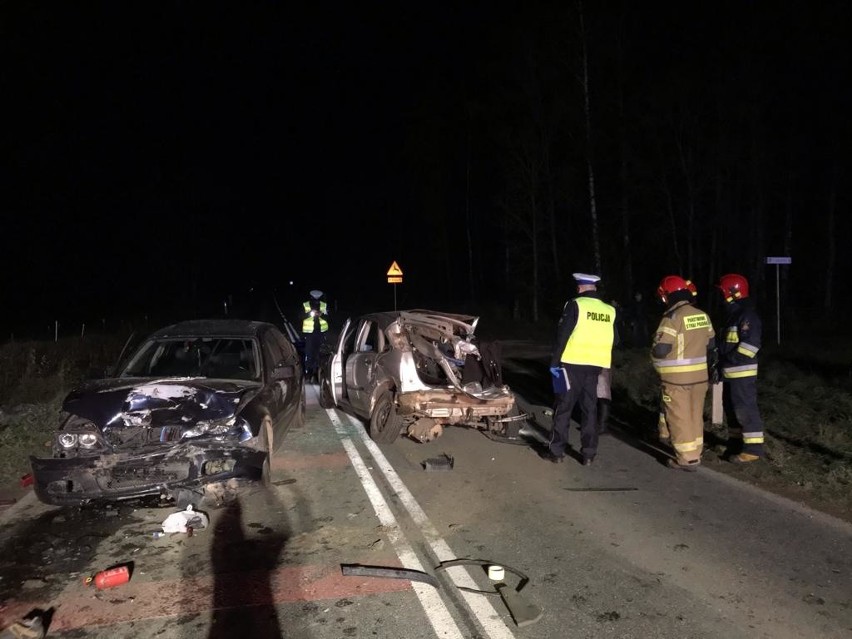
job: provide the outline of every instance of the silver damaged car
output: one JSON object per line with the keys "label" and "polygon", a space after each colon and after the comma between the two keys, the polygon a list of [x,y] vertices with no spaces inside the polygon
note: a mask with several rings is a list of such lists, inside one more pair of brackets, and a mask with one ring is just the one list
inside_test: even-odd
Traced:
{"label": "silver damaged car", "polygon": [[384,443],[393,442],[401,433],[421,442],[429,441],[441,435],[446,425],[458,425],[480,429],[493,438],[516,439],[525,416],[519,414],[513,393],[502,381],[497,344],[478,344],[474,336],[479,317],[426,310],[405,310],[367,314],[345,322],[333,351],[326,358],[320,369],[320,404],[326,408],[336,407],[367,420],[371,439]]}

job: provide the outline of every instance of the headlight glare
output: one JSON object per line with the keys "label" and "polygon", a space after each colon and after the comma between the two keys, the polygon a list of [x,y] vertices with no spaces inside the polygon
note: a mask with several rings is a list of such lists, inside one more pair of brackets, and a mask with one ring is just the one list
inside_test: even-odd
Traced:
{"label": "headlight glare", "polygon": [[64,448],[70,448],[74,447],[77,443],[78,439],[77,435],[73,433],[61,433],[58,438],[59,444]]}

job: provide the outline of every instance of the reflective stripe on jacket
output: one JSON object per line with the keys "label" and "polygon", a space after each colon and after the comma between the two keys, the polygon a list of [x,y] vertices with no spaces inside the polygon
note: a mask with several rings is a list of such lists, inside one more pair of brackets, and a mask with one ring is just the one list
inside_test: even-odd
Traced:
{"label": "reflective stripe on jacket", "polygon": [[577,323],[567,341],[561,355],[561,362],[578,365],[598,366],[604,368],[610,368],[614,338],[614,331],[616,311],[614,307],[594,297],[577,297],[572,301],[578,305]]}
{"label": "reflective stripe on jacket", "polygon": [[746,299],[728,303],[729,313],[724,338],[719,340],[720,367],[724,379],[734,379],[757,376],[758,372],[757,356],[761,347],[762,325],[760,318],[750,299]]}
{"label": "reflective stripe on jacket", "polygon": [[316,310],[320,313],[319,318],[320,332],[327,332],[329,327],[328,323],[324,316],[327,315],[327,303],[324,301],[319,302],[319,309],[314,309],[310,301],[305,301],[303,306],[306,316],[303,320],[302,327],[302,333],[314,333],[315,319],[318,319],[312,315],[312,311]]}
{"label": "reflective stripe on jacket", "polygon": [[[665,313],[656,332],[652,349],[652,363],[663,381],[678,384],[693,384],[708,381],[707,360],[707,350],[715,338],[715,334],[709,316],[704,312],[694,306],[686,300],[675,305]],[[655,358],[654,353],[658,345],[670,345],[670,349],[667,354]]]}

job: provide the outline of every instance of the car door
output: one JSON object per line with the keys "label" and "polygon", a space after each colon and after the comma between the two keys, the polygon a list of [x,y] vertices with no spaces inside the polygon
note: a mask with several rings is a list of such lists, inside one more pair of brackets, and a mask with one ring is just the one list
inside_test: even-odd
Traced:
{"label": "car door", "polygon": [[270,327],[263,334],[263,342],[271,362],[271,366],[268,383],[270,402],[268,407],[272,418],[277,442],[280,442],[280,437],[296,419],[297,413],[301,410],[303,386],[300,358],[293,344],[276,328]]}
{"label": "car door", "polygon": [[376,321],[369,319],[363,319],[357,330],[353,354],[348,359],[346,369],[350,402],[356,411],[364,415],[369,415],[372,392],[376,384],[376,362],[382,346],[382,341],[379,327]]}
{"label": "car door", "polygon": [[340,405],[341,401],[348,401],[348,391],[344,373],[347,359],[354,349],[355,329],[358,324],[348,317],[340,332],[337,344],[331,359],[328,371],[332,396],[335,405]]}

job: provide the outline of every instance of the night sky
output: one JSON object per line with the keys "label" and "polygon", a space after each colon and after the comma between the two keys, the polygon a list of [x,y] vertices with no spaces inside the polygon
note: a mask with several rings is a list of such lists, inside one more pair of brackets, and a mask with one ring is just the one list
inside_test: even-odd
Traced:
{"label": "night sky", "polygon": [[784,290],[802,314],[811,308],[849,309],[845,276],[851,269],[848,175],[850,152],[850,10],[847,3],[709,3],[703,8],[671,3],[585,2],[583,9],[590,86],[591,146],[586,144],[582,76],[582,33],[578,3],[314,3],[298,9],[288,3],[147,2],[59,3],[21,1],[0,3],[0,80],[6,108],[0,189],[3,220],[3,330],[37,334],[57,320],[68,327],[149,316],[166,320],[219,313],[226,298],[243,314],[267,312],[272,290],[289,313],[311,288],[319,288],[343,307],[391,308],[394,297],[384,273],[394,259],[404,268],[405,282],[397,290],[400,306],[513,309],[528,318],[534,303],[543,317],[555,316],[570,291],[570,271],[594,269],[586,159],[590,150],[596,185],[602,268],[609,296],[626,300],[634,289],[651,295],[661,275],[676,271],[694,279],[703,293],[721,272],[742,270],[759,290],[774,292],[774,272],[761,265],[766,255],[793,255]]}

